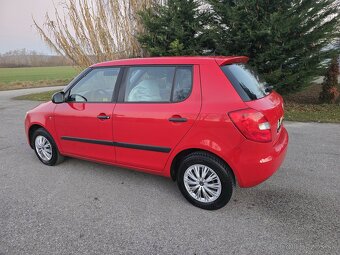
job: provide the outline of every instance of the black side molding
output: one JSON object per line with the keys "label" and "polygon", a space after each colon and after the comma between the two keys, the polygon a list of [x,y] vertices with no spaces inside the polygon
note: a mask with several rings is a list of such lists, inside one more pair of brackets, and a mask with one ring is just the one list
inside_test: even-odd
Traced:
{"label": "black side molding", "polygon": [[142,150],[152,151],[165,153],[169,153],[171,150],[171,148],[158,146],[146,145],[136,144],[117,142],[113,142],[104,140],[100,140],[81,138],[80,138],[64,136],[60,139],[64,140],[80,142],[87,143],[103,145],[120,147],[124,148],[128,148]]}
{"label": "black side molding", "polygon": [[135,149],[151,151],[159,152],[168,153],[172,150],[171,149],[166,147],[154,146],[148,145],[132,144],[128,143],[114,142],[114,145],[118,147],[128,148]]}
{"label": "black side molding", "polygon": [[114,143],[110,141],[101,140],[87,139],[83,138],[79,138],[73,137],[64,136],[60,138],[63,140],[74,141],[79,142],[95,144],[103,145],[114,146]]}

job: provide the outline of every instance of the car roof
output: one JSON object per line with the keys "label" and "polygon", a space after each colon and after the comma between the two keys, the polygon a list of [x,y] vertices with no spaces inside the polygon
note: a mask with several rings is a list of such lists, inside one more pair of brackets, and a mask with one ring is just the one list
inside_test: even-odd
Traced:
{"label": "car roof", "polygon": [[223,65],[235,63],[246,63],[250,58],[243,56],[178,56],[174,57],[157,57],[139,58],[123,59],[104,62],[95,64],[90,67],[99,67],[118,66],[141,65],[177,65],[184,64],[182,65],[204,64],[208,64],[214,62],[221,66]]}

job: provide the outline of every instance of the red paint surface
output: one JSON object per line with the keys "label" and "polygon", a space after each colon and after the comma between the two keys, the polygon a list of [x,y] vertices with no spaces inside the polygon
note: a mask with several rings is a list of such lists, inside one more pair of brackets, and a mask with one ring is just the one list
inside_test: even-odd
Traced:
{"label": "red paint surface", "polygon": [[[277,133],[278,120],[283,116],[283,101],[280,95],[274,92],[261,99],[249,102],[243,102],[229,81],[220,69],[220,65],[247,61],[246,57],[166,57],[162,58],[131,59],[114,61],[97,64],[92,67],[115,66],[151,65],[174,65],[179,64],[193,65],[194,76],[192,93],[185,101],[177,103],[94,103],[64,103],[56,105],[51,102],[45,103],[28,112],[25,122],[26,131],[29,135],[29,129],[34,125],[39,125],[43,127],[52,135],[61,153],[65,155],[121,166],[169,177],[172,162],[177,154],[188,149],[199,149],[208,151],[223,159],[232,168],[240,187],[250,187],[256,185],[267,179],[279,168],[285,157],[288,143],[288,134],[283,125]],[[264,143],[256,142],[246,139],[229,118],[228,113],[247,108],[253,109],[262,113],[271,125],[272,138],[271,142]],[[172,148],[169,153],[119,147],[62,140],[61,136],[67,136],[98,140],[165,147]],[[167,121],[172,116],[186,118],[188,122],[176,123]],[[96,117],[102,113],[111,117],[107,120],[101,120]]]}

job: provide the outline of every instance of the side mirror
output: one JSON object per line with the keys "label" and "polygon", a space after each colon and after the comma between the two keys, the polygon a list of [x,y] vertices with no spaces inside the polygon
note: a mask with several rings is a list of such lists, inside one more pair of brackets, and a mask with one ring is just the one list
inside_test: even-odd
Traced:
{"label": "side mirror", "polygon": [[64,92],[60,91],[62,92],[58,92],[54,94],[53,94],[52,98],[52,102],[56,104],[64,103],[65,101],[65,96]]}

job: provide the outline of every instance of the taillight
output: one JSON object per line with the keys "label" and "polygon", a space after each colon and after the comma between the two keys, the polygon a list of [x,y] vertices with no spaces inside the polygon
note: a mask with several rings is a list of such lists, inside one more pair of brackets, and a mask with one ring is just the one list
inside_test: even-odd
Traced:
{"label": "taillight", "polygon": [[261,112],[248,108],[250,109],[245,109],[237,111],[231,112],[230,111],[229,116],[232,121],[239,130],[247,139],[258,142],[270,142],[272,139],[272,135],[271,128],[270,124],[265,116]]}

